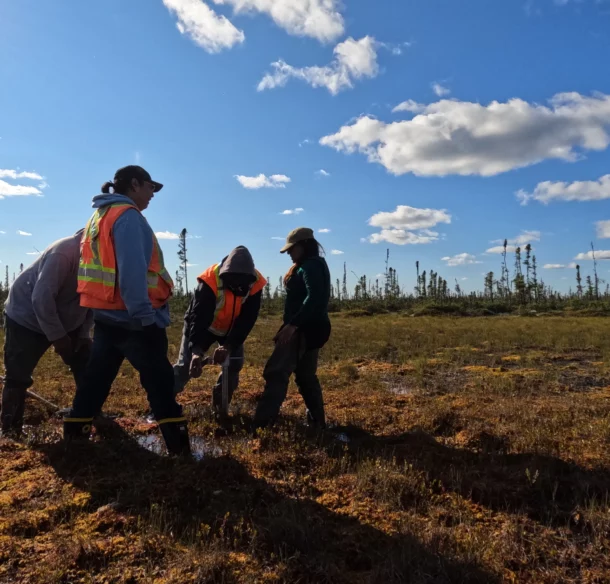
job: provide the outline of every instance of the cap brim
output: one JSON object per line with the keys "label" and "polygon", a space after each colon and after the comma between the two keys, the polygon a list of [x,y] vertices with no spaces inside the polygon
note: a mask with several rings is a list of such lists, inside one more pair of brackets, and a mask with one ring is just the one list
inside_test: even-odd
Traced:
{"label": "cap brim", "polygon": [[290,244],[286,244],[282,249],[281,247],[280,253],[285,253],[294,246],[294,243],[288,243]]}
{"label": "cap brim", "polygon": [[155,181],[150,181],[154,186],[155,187],[154,190],[155,193],[160,191],[163,187],[163,184],[159,183]]}

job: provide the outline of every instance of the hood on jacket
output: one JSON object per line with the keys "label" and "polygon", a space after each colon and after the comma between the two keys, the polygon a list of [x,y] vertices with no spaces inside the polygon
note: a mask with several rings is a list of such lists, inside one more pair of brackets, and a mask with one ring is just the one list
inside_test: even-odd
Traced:
{"label": "hood on jacket", "polygon": [[92,201],[92,207],[96,209],[102,207],[112,204],[122,203],[126,203],[135,206],[134,202],[129,196],[114,193],[110,193],[106,194],[104,193],[94,197]]}
{"label": "hood on jacket", "polygon": [[255,268],[253,259],[248,249],[244,246],[238,246],[230,252],[230,254],[223,259],[219,271],[219,276],[231,274],[240,275],[245,275],[250,276],[256,279],[257,275]]}

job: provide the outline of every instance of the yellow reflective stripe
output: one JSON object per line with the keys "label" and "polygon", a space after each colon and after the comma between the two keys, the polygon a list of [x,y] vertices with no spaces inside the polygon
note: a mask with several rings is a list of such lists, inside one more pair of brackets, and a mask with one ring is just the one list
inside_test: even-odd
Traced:
{"label": "yellow reflective stripe", "polygon": [[116,282],[116,273],[113,269],[103,268],[97,265],[93,266],[86,264],[80,264],[77,277],[79,281],[100,283],[106,286],[114,287]]}
{"label": "yellow reflective stripe", "polygon": [[179,417],[181,418],[168,418],[157,421],[158,426],[159,425],[169,423],[176,423],[185,422],[188,420],[184,417]]}
{"label": "yellow reflective stripe", "polygon": [[84,423],[91,422],[93,421],[93,417],[89,417],[91,418],[63,418],[63,422],[74,423]]}

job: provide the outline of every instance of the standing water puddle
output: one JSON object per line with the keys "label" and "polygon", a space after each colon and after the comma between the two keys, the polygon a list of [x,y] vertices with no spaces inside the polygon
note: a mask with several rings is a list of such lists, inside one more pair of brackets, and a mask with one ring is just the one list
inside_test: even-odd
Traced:
{"label": "standing water puddle", "polygon": [[[202,460],[208,457],[215,457],[222,456],[223,452],[221,448],[206,441],[200,437],[195,436],[190,438],[192,457],[196,460]],[[160,455],[165,454],[166,450],[164,442],[160,436],[153,434],[147,434],[137,438],[138,444],[144,448],[156,454]]]}

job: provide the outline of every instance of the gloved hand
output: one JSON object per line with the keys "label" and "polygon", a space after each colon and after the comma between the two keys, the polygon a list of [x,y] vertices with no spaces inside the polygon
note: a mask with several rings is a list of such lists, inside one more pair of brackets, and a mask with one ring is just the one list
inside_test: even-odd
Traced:
{"label": "gloved hand", "polygon": [[189,370],[189,376],[192,378],[198,378],[201,376],[204,364],[205,364],[204,359],[201,355],[196,355],[196,354],[192,356],[190,365]]}
{"label": "gloved hand", "polygon": [[229,349],[223,346],[219,346],[219,347],[215,349],[213,356],[213,363],[218,365],[222,365],[226,360],[229,355]]}
{"label": "gloved hand", "polygon": [[52,343],[55,351],[62,359],[65,363],[69,364],[71,361],[74,354],[74,346],[71,338],[67,335],[56,340]]}

